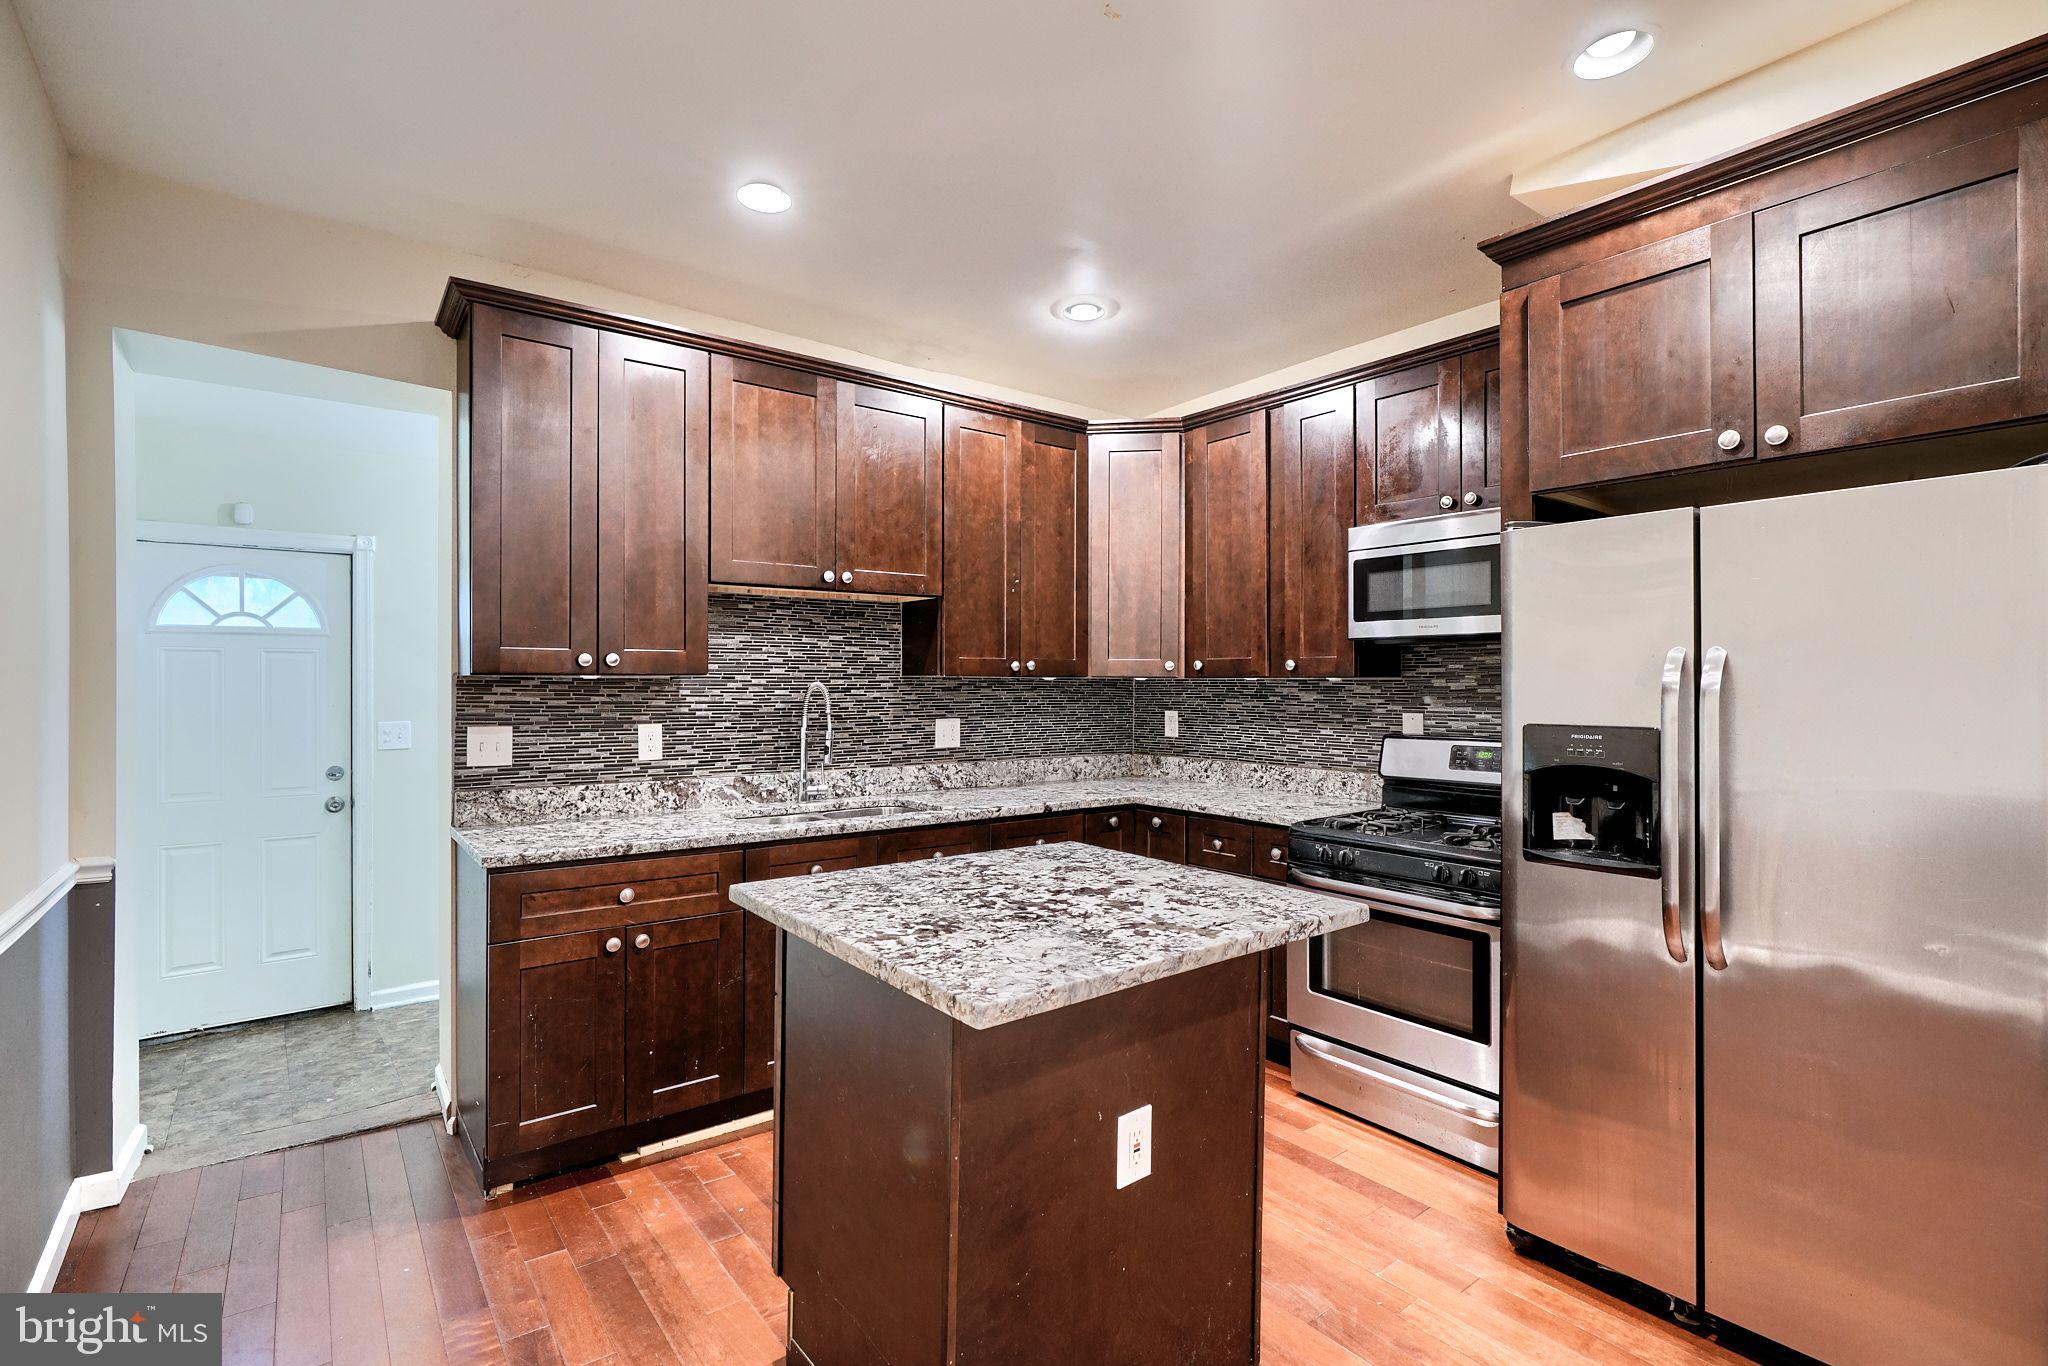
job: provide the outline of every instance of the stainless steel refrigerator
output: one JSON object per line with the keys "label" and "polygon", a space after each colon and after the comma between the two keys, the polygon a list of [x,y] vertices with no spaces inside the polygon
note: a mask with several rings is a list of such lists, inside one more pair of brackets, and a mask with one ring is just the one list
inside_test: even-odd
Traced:
{"label": "stainless steel refrigerator", "polygon": [[2048,1361],[2048,469],[2039,467],[1510,531],[1506,534],[1505,921],[1502,1200],[1506,1222],[1787,1346],[1835,1362]]}

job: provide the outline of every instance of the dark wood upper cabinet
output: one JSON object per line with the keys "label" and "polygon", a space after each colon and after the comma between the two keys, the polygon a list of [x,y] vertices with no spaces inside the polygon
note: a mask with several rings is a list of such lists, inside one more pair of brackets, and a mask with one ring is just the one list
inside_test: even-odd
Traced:
{"label": "dark wood upper cabinet", "polygon": [[1098,432],[1088,438],[1088,466],[1085,495],[1088,532],[1086,580],[1089,592],[1087,673],[1100,676],[1178,676],[1183,667],[1183,439],[1178,431]]}
{"label": "dark wood upper cabinet", "polygon": [[1023,598],[1022,573],[1010,528],[1022,438],[1019,421],[947,405],[944,430],[945,560],[951,570],[940,610],[941,661],[937,671],[954,676],[1007,676],[1018,661],[1017,626]]}
{"label": "dark wood upper cabinet", "polygon": [[718,355],[712,359],[711,526],[710,579],[720,583],[772,587],[823,588],[828,569],[837,580],[836,505],[837,384],[819,376],[761,362]]}
{"label": "dark wood upper cabinet", "polygon": [[1254,411],[1188,433],[1185,458],[1186,504],[1186,637],[1189,677],[1264,676],[1268,670],[1268,518],[1269,476],[1265,416]]}
{"label": "dark wood upper cabinet", "polygon": [[463,670],[487,674],[570,674],[589,671],[597,649],[598,525],[599,332],[592,328],[478,305],[463,339],[462,376],[470,419],[464,457],[468,485],[464,593]]}
{"label": "dark wood upper cabinet", "polygon": [[644,338],[601,332],[598,350],[598,431],[597,646],[603,673],[658,675],[704,673],[708,667],[707,605],[709,514],[709,358],[705,352]]}
{"label": "dark wood upper cabinet", "polygon": [[483,1156],[496,1158],[607,1130],[626,1122],[625,1079],[622,1065],[624,960],[619,929],[610,929],[491,945],[488,950],[488,1125]]}
{"label": "dark wood upper cabinet", "polygon": [[1279,676],[1333,676],[1352,673],[1355,654],[1348,633],[1345,570],[1349,529],[1354,511],[1354,393],[1349,385],[1282,405],[1270,411],[1270,657]]}
{"label": "dark wood upper cabinet", "polygon": [[836,506],[839,583],[851,591],[937,596],[942,589],[943,406],[935,400],[841,380],[837,393]]}
{"label": "dark wood upper cabinet", "polygon": [[1461,483],[1460,507],[1498,506],[1501,500],[1502,468],[1502,375],[1501,348],[1497,345],[1464,354],[1459,360],[1462,415],[1460,426]]}
{"label": "dark wood upper cabinet", "polygon": [[1546,279],[1531,287],[1527,304],[1529,391],[1528,459],[1531,488],[1541,490],[1646,475],[1749,458],[1755,454],[1753,374],[1753,269],[1750,219],[1744,215],[1695,229]]}
{"label": "dark wood upper cabinet", "polygon": [[624,1038],[627,1121],[633,1123],[675,1114],[741,1093],[743,1056],[743,925],[740,911],[655,923],[632,931],[627,954]]}
{"label": "dark wood upper cabinet", "polygon": [[1013,614],[1017,642],[1011,658],[1023,658],[1025,674],[1072,676],[1085,672],[1088,634],[1087,558],[1088,540],[1087,476],[1079,433],[1024,422],[1015,452],[1017,474],[1012,482],[1007,522],[1010,564],[1019,602]]}
{"label": "dark wood upper cabinet", "polygon": [[1356,387],[1357,521],[1361,524],[1422,515],[1435,515],[1458,506],[1464,488],[1460,453],[1461,405],[1461,361],[1454,357],[1361,381]]}
{"label": "dark wood upper cabinet", "polygon": [[1764,456],[1801,454],[2007,422],[2048,412],[2048,122],[2037,121],[1756,213],[1756,414]]}

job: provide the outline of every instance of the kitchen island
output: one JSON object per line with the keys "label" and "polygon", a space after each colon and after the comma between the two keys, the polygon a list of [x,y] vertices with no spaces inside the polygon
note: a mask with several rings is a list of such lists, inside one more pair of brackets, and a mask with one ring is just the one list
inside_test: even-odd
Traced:
{"label": "kitchen island", "polygon": [[817,1365],[976,1362],[1238,1363],[1256,1359],[1263,1024],[1262,950],[1365,920],[1365,903],[1070,843],[734,886],[731,900],[780,928],[775,1241],[777,1268],[789,1286],[791,1361]]}

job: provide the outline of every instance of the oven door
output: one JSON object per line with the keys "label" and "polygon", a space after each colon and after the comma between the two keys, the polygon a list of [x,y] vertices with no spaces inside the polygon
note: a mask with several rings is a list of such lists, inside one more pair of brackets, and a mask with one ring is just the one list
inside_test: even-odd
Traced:
{"label": "oven door", "polygon": [[1291,944],[1288,975],[1290,1024],[1491,1096],[1499,1095],[1500,961],[1499,924],[1466,915],[1397,904],[1367,896],[1372,918],[1366,922]]}
{"label": "oven door", "polygon": [[1360,639],[1401,639],[1421,637],[1498,634],[1501,630],[1502,600],[1499,535],[1491,534],[1444,540],[1355,547],[1349,551],[1349,635]]}

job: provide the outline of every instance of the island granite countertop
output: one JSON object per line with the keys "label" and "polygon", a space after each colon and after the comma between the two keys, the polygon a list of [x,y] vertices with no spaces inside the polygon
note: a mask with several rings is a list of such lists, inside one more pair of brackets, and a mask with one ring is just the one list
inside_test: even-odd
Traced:
{"label": "island granite countertop", "polygon": [[[790,826],[760,819],[766,808],[719,806],[656,813],[604,815],[522,824],[457,827],[451,833],[486,870],[824,837],[960,822],[987,821],[1136,805],[1283,827],[1316,816],[1354,810],[1364,803],[1357,797],[1228,784],[1117,777],[1013,786],[901,792],[820,804],[821,819]],[[881,815],[834,817],[831,807],[863,807],[878,802],[900,803],[900,808]]]}
{"label": "island granite countertop", "polygon": [[1369,919],[1365,902],[1073,842],[735,885],[733,902],[900,991],[974,1028],[992,1027]]}

